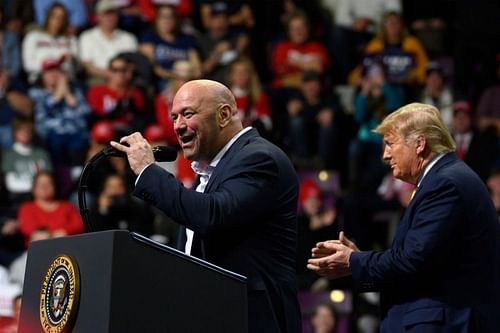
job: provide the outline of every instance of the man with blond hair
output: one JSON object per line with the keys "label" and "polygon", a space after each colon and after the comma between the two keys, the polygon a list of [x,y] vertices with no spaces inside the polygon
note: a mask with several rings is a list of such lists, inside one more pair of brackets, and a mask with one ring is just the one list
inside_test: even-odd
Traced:
{"label": "man with blond hair", "polygon": [[320,243],[314,248],[308,267],[319,274],[332,279],[351,275],[354,287],[360,291],[380,291],[383,318],[380,328],[382,332],[396,333],[401,332],[475,332],[488,333],[498,332],[500,325],[500,225],[497,221],[494,208],[485,185],[473,171],[454,155],[455,145],[437,109],[430,105],[414,103],[405,106],[388,116],[374,131],[384,136],[383,159],[390,164],[393,175],[402,180],[416,185],[417,189],[403,216],[390,249],[383,251],[361,251],[341,233],[339,239]]}

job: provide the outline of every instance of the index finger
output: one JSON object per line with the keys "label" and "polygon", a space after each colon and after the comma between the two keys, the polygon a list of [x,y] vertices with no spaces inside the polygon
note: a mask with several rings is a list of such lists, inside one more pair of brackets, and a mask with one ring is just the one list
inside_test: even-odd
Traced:
{"label": "index finger", "polygon": [[119,143],[115,141],[111,141],[110,144],[117,149],[121,151],[126,153],[130,150],[129,147],[134,143],[141,142],[139,141],[144,140],[142,136],[139,132],[135,132],[127,136],[120,138]]}
{"label": "index finger", "polygon": [[123,152],[128,153],[130,147],[126,146],[115,141],[110,141],[110,145],[116,149]]}

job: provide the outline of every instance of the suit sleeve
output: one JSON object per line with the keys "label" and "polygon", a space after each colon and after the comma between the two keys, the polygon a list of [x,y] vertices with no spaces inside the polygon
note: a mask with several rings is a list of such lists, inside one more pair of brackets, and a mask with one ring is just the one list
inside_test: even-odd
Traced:
{"label": "suit sleeve", "polygon": [[417,204],[410,227],[404,237],[403,244],[385,251],[379,252],[370,251],[353,253],[351,257],[350,262],[354,285],[357,289],[368,290],[376,290],[383,286],[408,280],[418,274],[433,274],[433,269],[446,259],[451,240],[451,236],[460,219],[462,203],[457,189],[453,184],[444,183],[426,194]]}
{"label": "suit sleeve", "polygon": [[241,154],[240,158],[234,158],[239,162],[224,175],[217,175],[223,179],[213,192],[207,193],[200,193],[184,188],[180,182],[171,174],[156,165],[152,165],[145,170],[136,185],[134,195],[153,204],[178,223],[203,236],[217,229],[232,228],[253,222],[258,223],[258,217],[272,210],[275,190],[277,186],[274,184],[278,178],[277,166],[274,160],[262,151],[254,154]]}

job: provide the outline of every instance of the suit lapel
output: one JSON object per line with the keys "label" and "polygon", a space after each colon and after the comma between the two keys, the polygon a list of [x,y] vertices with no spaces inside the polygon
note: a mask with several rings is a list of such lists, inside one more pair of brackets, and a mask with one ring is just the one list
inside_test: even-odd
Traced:
{"label": "suit lapel", "polygon": [[425,195],[426,190],[433,181],[435,174],[443,167],[452,163],[456,161],[457,159],[454,153],[448,153],[441,158],[429,171],[425,176],[415,193],[407,208],[406,208],[400,223],[397,228],[395,236],[392,245],[396,246],[402,243],[406,234],[408,230],[411,226],[415,213],[415,209],[418,207],[418,203],[421,201],[422,195]]}
{"label": "suit lapel", "polygon": [[252,129],[244,134],[236,140],[233,144],[221,159],[215,168],[204,191],[206,193],[210,192],[213,184],[217,184],[217,179],[222,175],[223,175],[226,168],[230,163],[232,159],[248,142],[252,138],[258,137],[259,135],[256,129]]}

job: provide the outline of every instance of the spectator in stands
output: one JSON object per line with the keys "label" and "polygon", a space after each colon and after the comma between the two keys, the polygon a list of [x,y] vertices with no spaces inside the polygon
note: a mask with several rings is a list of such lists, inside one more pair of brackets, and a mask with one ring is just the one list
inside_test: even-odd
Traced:
{"label": "spectator in stands", "polygon": [[118,4],[111,0],[99,0],[96,5],[95,9],[97,16],[97,26],[82,32],[79,39],[79,44],[80,58],[86,72],[88,84],[102,83],[110,74],[108,66],[111,59],[120,53],[125,52],[135,52],[138,47],[136,37],[128,32],[118,29]]}
{"label": "spectator in stands", "polygon": [[41,84],[30,89],[29,94],[34,104],[34,117],[36,134],[43,139],[51,155],[54,165],[76,165],[81,163],[88,143],[87,119],[90,113],[90,109],[81,90],[70,82],[68,76],[61,68],[62,64],[61,59],[47,59],[42,63]]}
{"label": "spectator in stands", "polygon": [[357,138],[350,144],[351,184],[355,190],[363,190],[374,191],[387,171],[380,158],[382,151],[382,140],[380,136],[371,132],[385,116],[404,104],[405,98],[405,93],[404,89],[401,85],[387,82],[382,65],[374,62],[368,69],[361,81],[361,87],[355,98],[355,107],[354,118],[359,127]]}
{"label": "spectator in stands", "polygon": [[153,5],[151,0],[120,0],[115,2],[119,5],[119,24],[120,28],[131,33],[136,36],[139,36],[142,31],[147,28],[148,23],[147,19],[143,10]]}
{"label": "spectator in stands", "polygon": [[361,65],[358,65],[351,73],[349,79],[349,83],[355,85],[359,85],[362,72],[368,68],[372,63],[381,61],[384,67],[388,81],[393,83],[408,84],[411,86],[423,84],[425,80],[425,73],[428,60],[427,54],[418,39],[408,34],[404,26],[401,16],[396,12],[387,12],[383,18],[378,33],[368,44],[364,52],[364,58]]}
{"label": "spectator in stands", "polygon": [[64,68],[69,77],[74,79],[76,73],[77,41],[75,36],[67,34],[69,25],[67,9],[61,4],[55,1],[47,10],[43,25],[41,29],[35,29],[27,33],[23,41],[22,48],[22,52],[23,66],[28,75],[29,82],[34,83],[39,77],[42,70],[43,61],[49,58],[54,59],[60,59],[64,64]]}
{"label": "spectator in stands", "polygon": [[243,32],[239,32],[230,28],[229,24],[228,7],[226,3],[222,2],[216,2],[211,4],[211,14],[209,18],[206,33],[201,36],[198,40],[202,61],[202,75],[207,78],[220,82],[224,82],[227,70],[230,63],[240,56],[245,54],[249,41],[247,34]]}
{"label": "spectator in stands", "polygon": [[6,149],[10,149],[12,145],[12,130],[11,126],[12,122],[15,117],[31,117],[33,105],[31,100],[24,92],[22,87],[18,84],[14,83],[9,76],[8,72],[1,68],[0,69],[0,147]]}
{"label": "spectator in stands", "polygon": [[14,1],[10,1],[10,3],[5,3],[4,8],[5,9],[4,14],[8,19],[5,25],[6,25],[8,29],[16,34],[19,38],[24,35],[25,31],[35,20],[34,15],[33,0],[18,0]]}
{"label": "spectator in stands", "polygon": [[230,1],[208,0],[202,0],[200,7],[200,14],[203,28],[208,28],[213,14],[212,5],[219,3],[223,4],[218,6],[228,6],[228,19],[230,27],[237,27],[245,30],[253,28],[255,24],[255,21],[251,6],[248,0]]}
{"label": "spectator in stands", "polygon": [[337,212],[335,207],[327,201],[318,184],[312,178],[306,178],[300,182],[299,193],[298,235],[298,247],[297,270],[299,290],[309,290],[319,277],[311,271],[307,269],[307,262],[310,257],[311,244],[314,247],[316,243],[324,239],[338,234],[338,227],[336,223]]}
{"label": "spectator in stands", "polygon": [[429,62],[426,69],[425,85],[421,93],[420,100],[423,103],[432,105],[439,109],[445,124],[451,131],[453,119],[453,112],[452,108],[453,100],[453,96],[452,92],[445,82],[445,75],[440,64],[436,62]]}
{"label": "spectator in stands", "polygon": [[[3,266],[7,267],[20,255],[21,255],[24,249],[24,240],[19,228],[19,224],[16,218],[16,210],[11,207],[2,207],[0,218],[0,267]],[[7,205],[7,202],[3,203]]]}
{"label": "spectator in stands", "polygon": [[307,16],[301,12],[296,12],[290,16],[286,23],[288,38],[277,42],[272,51],[272,69],[274,73],[273,84],[274,88],[287,87],[299,87],[302,81],[303,72],[312,70],[320,73],[324,73],[330,64],[329,56],[324,45],[316,41],[309,40],[309,24]]}
{"label": "spectator in stands", "polygon": [[65,200],[59,200],[54,176],[46,172],[40,172],[35,177],[33,183],[33,191],[32,189],[33,200],[24,202],[19,209],[18,218],[21,230],[27,243],[31,237],[33,232],[42,228],[46,229],[50,232],[52,237],[62,236],[80,233],[84,230],[84,227],[77,209],[69,202]]}
{"label": "spectator in stands", "polygon": [[458,101],[453,104],[453,119],[452,134],[456,143],[456,154],[458,158],[464,161],[479,175],[482,180],[486,182],[489,175],[495,165],[500,165],[500,150],[498,137],[495,131],[488,131],[480,132],[473,127],[472,116],[473,111],[471,105],[466,101]]}
{"label": "spectator in stands", "polygon": [[21,294],[19,294],[13,298],[12,301],[13,316],[11,321],[7,322],[3,322],[1,323],[6,325],[0,325],[0,333],[17,333],[18,331],[21,307],[22,298]]}
{"label": "spectator in stands", "polygon": [[257,73],[251,60],[247,58],[239,58],[230,65],[227,77],[227,82],[228,86],[234,95],[236,100],[236,104],[240,118],[244,127],[251,126],[256,128],[262,136],[269,138],[272,128],[271,110],[268,97],[263,89]]}
{"label": "spectator in stands", "polygon": [[68,32],[73,35],[77,33],[81,29],[86,27],[88,19],[87,11],[85,1],[87,0],[37,0],[33,2],[35,13],[37,23],[41,26],[46,25],[48,16],[47,13],[50,13],[52,7],[57,4],[65,9],[67,16],[66,20],[67,24]]}
{"label": "spectator in stands", "polygon": [[324,302],[316,305],[311,315],[311,319],[312,333],[332,333],[336,332],[337,320],[337,315],[335,310],[332,304],[328,302]]}
{"label": "spectator in stands", "polygon": [[499,220],[499,224],[500,222],[500,169],[497,169],[491,173],[487,180],[487,185],[490,192],[490,195],[497,213]]}
{"label": "spectator in stands", "polygon": [[[499,83],[486,89],[482,94],[479,101],[477,108],[476,121],[479,129],[483,131],[490,127],[496,129],[498,135],[500,135],[500,83]],[[497,71],[498,79],[500,79],[500,52],[497,56]]]}
{"label": "spectator in stands", "polygon": [[302,76],[302,81],[299,91],[292,93],[287,103],[287,115],[288,133],[285,142],[286,147],[297,166],[308,167],[326,168],[330,169],[339,165],[337,159],[341,159],[345,154],[343,147],[343,128],[345,124],[344,115],[332,94],[324,94],[320,73],[313,71],[306,71]]}
{"label": "spectator in stands", "polygon": [[337,68],[336,69],[341,76],[341,82],[345,81],[349,72],[354,68],[361,59],[362,51],[373,37],[379,25],[384,13],[391,11],[401,13],[401,0],[383,0],[379,1],[365,0],[337,0],[335,10],[335,23],[331,48],[334,53],[334,58]]}
{"label": "spectator in stands", "polygon": [[138,232],[147,236],[153,234],[153,225],[154,215],[150,207],[144,202],[132,197],[122,176],[115,174],[109,174],[103,182],[96,204],[90,215],[90,219],[95,230],[124,229]]}
{"label": "spectator in stands", "polygon": [[21,68],[19,44],[18,36],[14,33],[6,29],[5,26],[6,21],[4,12],[2,7],[0,10],[0,70],[5,71],[10,78],[17,78],[19,74]]}
{"label": "spectator in stands", "polygon": [[34,175],[40,171],[52,172],[52,164],[48,153],[42,148],[33,145],[33,121],[25,119],[15,119],[12,123],[14,143],[12,149],[6,150],[2,157],[1,166],[1,170],[5,178],[5,185],[9,193],[10,203],[16,205],[27,199],[32,188],[33,179]]}
{"label": "spectator in stands", "polygon": [[105,84],[97,84],[90,87],[87,93],[87,99],[92,110],[94,120],[110,120],[119,136],[136,131],[142,130],[144,126],[146,109],[144,93],[137,87],[133,85],[134,64],[121,55],[117,55],[110,60],[108,67],[109,74]]}
{"label": "spectator in stands", "polygon": [[201,61],[197,49],[196,41],[190,36],[183,34],[180,29],[180,23],[176,13],[176,8],[172,5],[162,5],[157,8],[154,24],[154,31],[149,31],[142,36],[140,44],[140,51],[148,57],[153,64],[154,72],[159,78],[157,87],[159,91],[164,90],[170,79],[175,78],[175,73],[173,69],[174,62],[180,60],[185,60],[190,62],[193,69],[193,78],[199,77],[201,73]]}
{"label": "spectator in stands", "polygon": [[175,8],[177,15],[181,18],[191,18],[193,7],[193,0],[123,0],[119,1],[125,5],[121,10],[121,17],[127,19],[127,16],[132,16],[132,20],[138,20],[153,24],[157,14],[158,6],[171,5]]}

